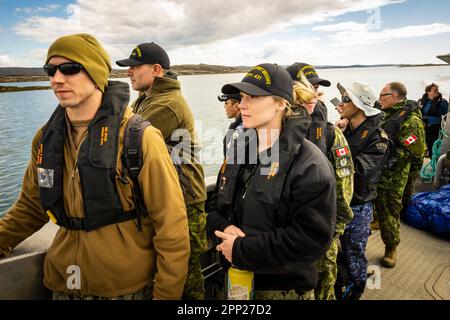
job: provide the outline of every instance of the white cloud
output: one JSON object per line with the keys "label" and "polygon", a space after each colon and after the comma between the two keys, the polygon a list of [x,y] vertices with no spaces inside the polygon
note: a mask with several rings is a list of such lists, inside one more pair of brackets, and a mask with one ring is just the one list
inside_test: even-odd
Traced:
{"label": "white cloud", "polygon": [[29,7],[25,7],[21,8],[17,8],[16,7],[15,12],[19,13],[23,13],[30,14],[33,12],[33,9]]}
{"label": "white cloud", "polygon": [[41,48],[37,49],[33,49],[30,51],[28,56],[34,61],[38,61],[39,63],[43,65],[46,58],[48,49],[46,48],[44,49]]}
{"label": "white cloud", "polygon": [[0,67],[13,67],[18,65],[14,59],[9,56],[5,54],[0,54]]}
{"label": "white cloud", "polygon": [[55,11],[60,8],[60,5],[58,4],[51,4],[49,5],[48,5],[44,7],[37,7],[37,11],[40,12],[50,12]]}
{"label": "white cloud", "polygon": [[16,7],[15,12],[20,13],[30,14],[34,14],[46,12],[48,13],[56,10],[61,6],[58,4],[51,4],[44,6],[40,6],[32,8],[33,7],[27,7],[17,8]]}
{"label": "white cloud", "polygon": [[131,6],[128,0],[99,0],[95,1],[79,0],[74,4],[67,6],[68,18],[63,18],[36,16],[30,17],[17,24],[14,29],[17,34],[26,36],[41,42],[47,43],[63,34],[78,32],[93,32],[105,44],[126,44],[131,45],[150,40],[164,44],[169,49],[187,45],[199,45],[234,38],[242,35],[282,30],[294,25],[313,23],[319,21],[326,21],[336,16],[349,12],[361,11],[403,1],[391,0],[345,0],[337,1],[331,0],[301,1],[282,0],[278,1],[268,0],[258,0],[244,1],[240,0],[216,1],[193,0],[189,1],[175,0],[134,0]]}
{"label": "white cloud", "polygon": [[400,40],[412,38],[437,35],[446,33],[450,33],[450,24],[436,23],[425,25],[417,25],[398,28],[389,28],[378,31],[372,31],[368,24],[362,24],[350,21],[343,23],[316,27],[312,29],[312,31],[319,32],[336,32],[328,38],[333,42],[335,46],[342,46],[343,42],[347,46],[365,46],[396,40]]}
{"label": "white cloud", "polygon": [[[92,33],[103,44],[114,60],[127,57],[134,46],[139,43],[153,41],[166,48],[175,63],[210,63],[235,65],[240,64],[252,64],[259,59],[275,59],[277,54],[283,55],[296,49],[280,50],[280,43],[273,34],[277,32],[288,31],[297,26],[321,22],[332,21],[334,17],[350,12],[372,9],[406,0],[319,0],[315,1],[269,0],[243,0],[215,1],[193,0],[189,1],[177,0],[134,0],[131,6],[128,0],[99,0],[95,1],[77,0],[75,4],[66,6],[67,18],[34,15],[17,23],[13,28],[16,33],[36,41],[48,44],[61,35],[82,32]],[[255,39],[260,39],[262,43],[257,45],[248,43]],[[290,47],[289,43],[284,44]]]}
{"label": "white cloud", "polygon": [[[381,29],[380,8],[391,4],[405,2],[407,0],[319,0],[315,1],[269,0],[230,0],[225,3],[223,1],[183,0],[134,0],[132,4],[125,0],[78,0],[65,8],[66,18],[36,14],[20,21],[12,29],[17,34],[42,43],[49,44],[61,35],[73,33],[86,32],[95,35],[105,47],[113,61],[127,57],[134,46],[139,43],[154,41],[168,50],[172,64],[191,63],[204,63],[228,65],[251,65],[264,61],[286,64],[301,60],[314,64],[379,63],[378,55],[388,59],[385,55],[365,52],[370,44],[388,43],[393,40],[441,34],[448,31],[449,24],[433,24],[422,26],[411,26],[394,29]],[[362,12],[367,12],[367,23],[360,23],[352,21],[331,24],[335,18],[350,12]],[[329,24],[313,27],[311,34],[301,36],[296,33],[300,26],[315,24],[320,22]],[[31,54],[37,62],[45,59],[45,50],[41,49]]]}
{"label": "white cloud", "polygon": [[330,32],[349,31],[364,31],[368,30],[368,25],[366,24],[357,23],[352,21],[348,21],[348,22],[339,23],[337,24],[325,25],[312,28],[313,33],[314,32]]}

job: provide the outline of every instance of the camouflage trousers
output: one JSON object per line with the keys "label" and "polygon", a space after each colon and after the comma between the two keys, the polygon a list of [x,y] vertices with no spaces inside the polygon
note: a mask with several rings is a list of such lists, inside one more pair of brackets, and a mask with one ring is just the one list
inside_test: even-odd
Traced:
{"label": "camouflage trousers", "polygon": [[190,244],[191,251],[189,260],[188,273],[182,299],[189,300],[204,300],[204,282],[201,271],[200,257],[207,249],[206,226],[206,217],[207,215],[205,211],[204,203],[192,205],[187,207],[188,222],[189,226]]}
{"label": "camouflage trousers", "polygon": [[365,253],[366,247],[370,233],[370,222],[371,224],[373,209],[371,202],[362,205],[352,206],[352,209],[354,213],[354,217],[350,223],[347,226],[344,233],[341,237],[341,243],[344,257],[348,268],[351,281],[354,285],[364,289],[367,279],[367,261]]}
{"label": "camouflage trousers", "polygon": [[75,294],[69,293],[58,292],[54,291],[52,297],[53,300],[152,300],[153,287],[145,287],[133,293],[116,297],[103,297],[88,295],[83,296]]}
{"label": "camouflage trousers", "polygon": [[374,201],[376,209],[380,230],[381,237],[383,241],[386,246],[391,246],[398,245],[400,241],[400,213],[403,207],[402,202],[403,201],[402,196],[394,192],[387,190],[379,188],[377,192],[377,197]]}
{"label": "camouflage trousers", "polygon": [[314,294],[314,290],[311,290],[304,293],[301,293],[295,290],[281,291],[283,290],[255,290],[255,300],[315,300]]}
{"label": "camouflage trousers", "polygon": [[409,204],[410,204],[413,193],[414,195],[415,182],[419,176],[423,163],[422,159],[417,159],[413,161],[412,160],[411,164],[407,182],[403,193],[402,200],[402,208],[400,212],[401,217]]}
{"label": "camouflage trousers", "polygon": [[315,300],[336,300],[334,289],[335,284],[337,276],[337,261],[338,248],[337,239],[333,239],[329,249],[317,264],[318,278],[318,282],[314,290]]}

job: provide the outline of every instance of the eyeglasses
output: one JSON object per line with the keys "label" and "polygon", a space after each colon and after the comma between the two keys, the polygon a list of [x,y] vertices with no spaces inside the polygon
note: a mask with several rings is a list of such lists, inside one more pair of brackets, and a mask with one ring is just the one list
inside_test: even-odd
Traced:
{"label": "eyeglasses", "polygon": [[43,68],[47,75],[53,77],[55,74],[58,69],[62,74],[67,75],[71,75],[79,73],[84,68],[81,64],[74,62],[66,62],[68,63],[63,63],[59,65],[55,65],[49,64],[44,65]]}
{"label": "eyeglasses", "polygon": [[341,100],[342,100],[343,103],[348,103],[352,102],[352,101],[349,96],[345,95],[343,95]]}
{"label": "eyeglasses", "polygon": [[394,94],[391,92],[389,93],[380,94],[379,97],[381,98],[385,96],[388,96]]}

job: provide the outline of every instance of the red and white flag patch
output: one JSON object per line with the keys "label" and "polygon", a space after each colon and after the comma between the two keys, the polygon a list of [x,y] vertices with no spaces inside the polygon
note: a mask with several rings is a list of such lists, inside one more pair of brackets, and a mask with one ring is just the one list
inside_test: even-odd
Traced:
{"label": "red and white flag patch", "polygon": [[415,143],[417,141],[417,137],[414,135],[412,135],[410,136],[404,140],[404,142],[406,145],[407,146],[408,146]]}
{"label": "red and white flag patch", "polygon": [[348,147],[342,147],[344,148],[337,149],[336,152],[337,157],[341,157],[345,156],[349,154],[349,150]]}

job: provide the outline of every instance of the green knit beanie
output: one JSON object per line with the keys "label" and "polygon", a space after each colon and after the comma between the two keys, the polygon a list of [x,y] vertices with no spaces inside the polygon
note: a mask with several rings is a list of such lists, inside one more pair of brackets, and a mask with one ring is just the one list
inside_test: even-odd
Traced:
{"label": "green knit beanie", "polygon": [[81,64],[94,82],[103,93],[108,83],[108,79],[111,69],[111,63],[109,55],[97,40],[89,34],[81,33],[60,37],[51,45],[48,51],[46,62],[46,65],[53,56],[60,56]]}

